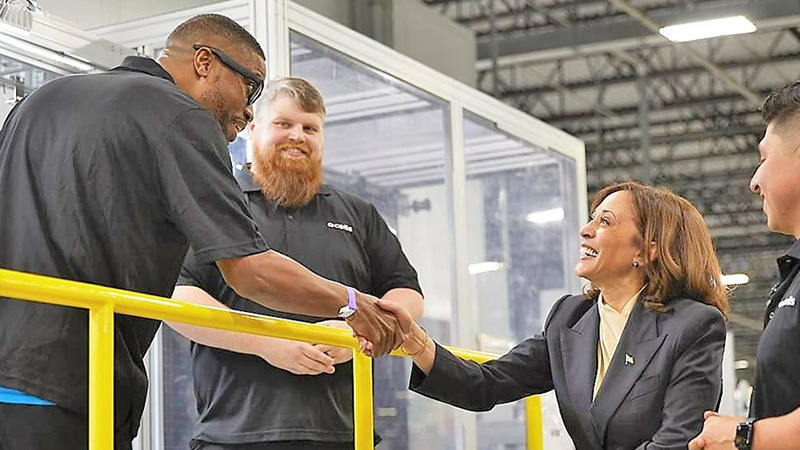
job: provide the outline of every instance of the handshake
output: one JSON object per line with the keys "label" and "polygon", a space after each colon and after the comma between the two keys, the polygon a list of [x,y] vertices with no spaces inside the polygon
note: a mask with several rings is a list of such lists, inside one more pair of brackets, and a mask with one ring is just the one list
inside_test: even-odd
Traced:
{"label": "handshake", "polygon": [[413,341],[414,330],[419,328],[408,311],[398,304],[388,300],[383,300],[356,291],[356,311],[346,319],[347,323],[353,330],[353,335],[359,342],[362,352],[368,356],[373,357],[383,356]]}

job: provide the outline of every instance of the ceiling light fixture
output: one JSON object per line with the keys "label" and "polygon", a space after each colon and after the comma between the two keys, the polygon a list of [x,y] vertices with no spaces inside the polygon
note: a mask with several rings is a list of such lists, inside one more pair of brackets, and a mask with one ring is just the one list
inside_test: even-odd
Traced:
{"label": "ceiling light fixture", "polygon": [[503,270],[505,267],[502,262],[488,261],[484,262],[476,263],[468,265],[468,272],[473,275],[483,273],[498,271]]}
{"label": "ceiling light fixture", "polygon": [[539,224],[560,221],[564,219],[564,212],[563,208],[555,208],[548,210],[540,211],[531,213],[526,216],[526,220],[529,222]]}
{"label": "ceiling light fixture", "polygon": [[0,0],[0,24],[10,28],[17,29],[15,31],[28,32],[32,29],[33,21],[33,12],[37,10],[38,6],[35,0]]}
{"label": "ceiling light fixture", "polygon": [[721,280],[722,284],[727,286],[748,284],[750,280],[748,275],[743,273],[735,273],[737,274],[722,275]]}
{"label": "ceiling light fixture", "polygon": [[0,42],[4,43],[26,55],[32,56],[34,55],[40,57],[49,62],[55,62],[69,66],[80,71],[87,72],[95,68],[93,66],[70,55],[45,48],[28,42],[24,40],[0,32]]}
{"label": "ceiling light fixture", "polygon": [[723,18],[673,25],[664,27],[658,30],[661,35],[674,42],[684,42],[715,37],[756,32],[756,26],[744,16],[734,16]]}

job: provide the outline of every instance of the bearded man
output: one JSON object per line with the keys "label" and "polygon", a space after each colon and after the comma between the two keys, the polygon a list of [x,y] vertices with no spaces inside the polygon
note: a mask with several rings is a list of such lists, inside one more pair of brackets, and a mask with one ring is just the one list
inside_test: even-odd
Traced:
{"label": "bearded man", "polygon": [[[253,164],[236,174],[255,220],[273,249],[292,258],[321,276],[373,295],[401,303],[416,319],[422,314],[423,300],[416,273],[404,254],[399,243],[373,205],[322,182],[323,124],[326,112],[322,96],[307,80],[290,77],[271,81],[265,89],[264,98],[249,129],[253,148]],[[190,446],[194,450],[354,449],[351,350],[173,323],[169,325],[191,340],[194,379],[199,415]],[[274,311],[244,299],[227,286],[216,265],[201,263],[189,256],[184,264],[173,298],[178,300],[257,313],[349,329],[345,321]]]}

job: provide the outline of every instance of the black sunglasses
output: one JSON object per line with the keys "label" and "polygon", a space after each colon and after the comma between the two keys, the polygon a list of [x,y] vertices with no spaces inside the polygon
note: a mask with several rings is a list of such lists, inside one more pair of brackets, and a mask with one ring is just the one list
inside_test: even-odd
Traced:
{"label": "black sunglasses", "polygon": [[247,98],[247,104],[252,105],[262,93],[264,86],[264,80],[238,63],[233,59],[218,49],[205,45],[197,44],[193,46],[194,51],[202,48],[206,48],[224,64],[231,69],[252,82],[251,90]]}

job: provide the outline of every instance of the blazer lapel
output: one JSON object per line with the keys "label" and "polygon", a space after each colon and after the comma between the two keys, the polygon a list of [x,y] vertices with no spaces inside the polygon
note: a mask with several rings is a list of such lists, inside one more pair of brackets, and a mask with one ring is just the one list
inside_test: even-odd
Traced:
{"label": "blazer lapel", "polygon": [[599,443],[593,425],[585,413],[591,406],[594,382],[597,368],[597,347],[599,332],[599,316],[596,304],[585,312],[581,319],[571,327],[564,326],[561,333],[561,343],[563,359],[563,367],[566,381],[566,385],[572,409],[576,414],[576,419],[583,425],[587,438],[594,438],[595,443]]}
{"label": "blazer lapel", "polygon": [[611,416],[615,413],[627,395],[665,339],[666,335],[658,336],[657,313],[644,307],[643,303],[639,302],[634,308],[624,330],[605,376],[591,409],[591,416],[601,444],[604,445],[606,429]]}

